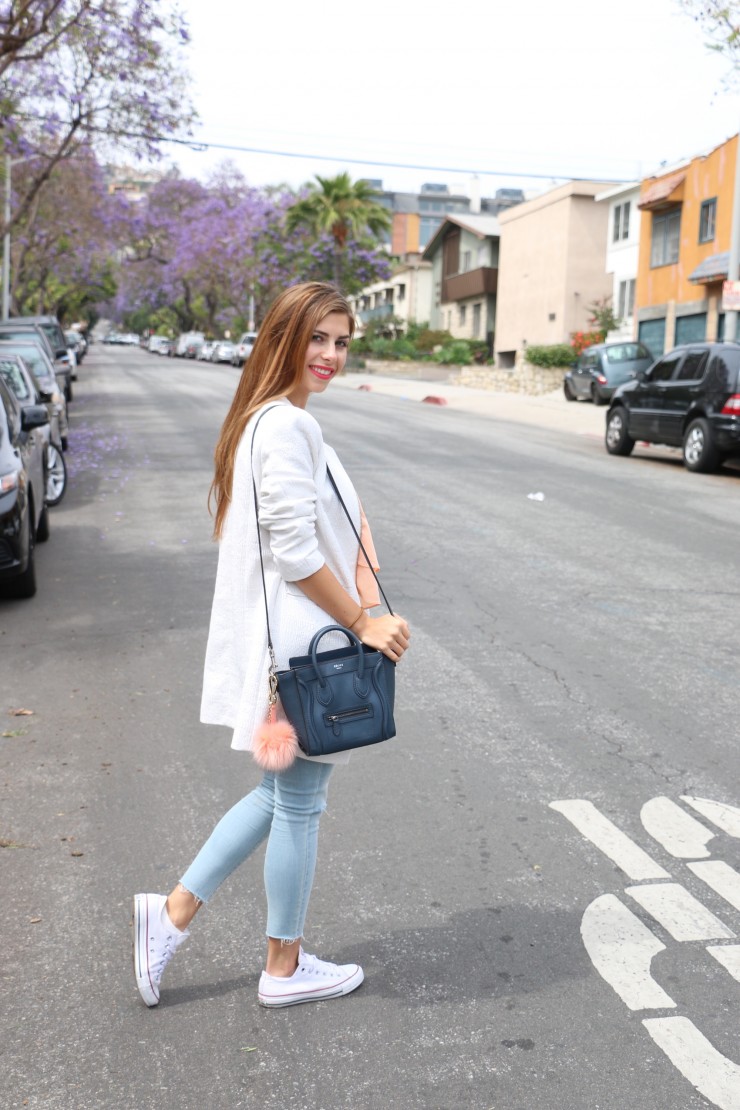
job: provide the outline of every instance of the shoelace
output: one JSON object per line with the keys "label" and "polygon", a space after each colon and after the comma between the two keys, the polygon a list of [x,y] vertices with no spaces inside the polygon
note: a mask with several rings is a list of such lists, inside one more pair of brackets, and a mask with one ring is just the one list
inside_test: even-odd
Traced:
{"label": "shoelace", "polygon": [[338,970],[331,964],[320,960],[314,955],[303,953],[299,965],[301,971],[308,974],[322,974],[328,976],[336,976]]}
{"label": "shoelace", "polygon": [[[151,964],[151,973],[154,980],[158,983],[167,964],[173,955],[174,949],[172,945],[172,937],[169,933],[165,938],[164,943],[164,948],[158,961]],[[153,954],[154,950],[152,945],[149,952]],[[151,937],[150,942],[152,944],[155,938]]]}

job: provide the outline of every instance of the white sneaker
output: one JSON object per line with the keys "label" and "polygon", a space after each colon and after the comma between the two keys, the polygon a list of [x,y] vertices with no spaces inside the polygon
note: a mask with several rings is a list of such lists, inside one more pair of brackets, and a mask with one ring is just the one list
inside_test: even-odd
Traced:
{"label": "white sneaker", "polygon": [[298,966],[292,977],[276,977],[263,972],[259,981],[258,998],[261,1005],[268,1007],[280,1007],[346,995],[357,988],[363,981],[364,975],[362,968],[355,964],[340,965],[320,960],[316,956],[307,954],[300,948]]}
{"label": "white sneaker", "polygon": [[150,894],[135,894],[133,923],[134,931],[133,952],[135,977],[140,994],[147,1006],[152,1007],[158,1004],[160,997],[160,983],[165,968],[178,946],[189,936],[189,932],[177,929],[172,923],[166,910],[166,895]]}

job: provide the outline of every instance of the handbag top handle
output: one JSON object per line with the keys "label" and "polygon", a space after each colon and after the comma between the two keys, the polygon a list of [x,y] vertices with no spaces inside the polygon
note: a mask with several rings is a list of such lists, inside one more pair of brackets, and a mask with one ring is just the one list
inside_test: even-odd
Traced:
{"label": "handbag top handle", "polygon": [[[277,667],[271,633],[265,576],[264,571],[264,562],[259,521],[259,504],[256,484],[252,467],[252,485],[257,527],[257,535],[260,560],[261,574],[268,640],[268,647],[271,663],[271,670],[273,674]],[[328,465],[327,474],[362,551],[378,586],[381,595],[390,614],[393,615],[393,611],[365,549],[360,536],[354,524]],[[255,423],[252,436],[250,452],[250,466],[253,458],[254,440],[258,424],[266,413],[278,406],[274,405],[263,410]]]}

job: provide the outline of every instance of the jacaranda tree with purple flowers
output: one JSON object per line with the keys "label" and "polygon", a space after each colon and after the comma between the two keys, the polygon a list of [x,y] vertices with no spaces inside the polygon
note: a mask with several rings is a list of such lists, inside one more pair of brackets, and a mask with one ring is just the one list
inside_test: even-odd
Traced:
{"label": "jacaranda tree with purple flowers", "polygon": [[91,143],[104,156],[124,150],[138,157],[160,157],[160,139],[187,133],[193,114],[189,101],[183,51],[189,39],[186,23],[172,0],[0,0],[0,150],[29,167],[23,190],[16,193],[10,224],[11,228],[24,221],[35,198],[57,166]]}

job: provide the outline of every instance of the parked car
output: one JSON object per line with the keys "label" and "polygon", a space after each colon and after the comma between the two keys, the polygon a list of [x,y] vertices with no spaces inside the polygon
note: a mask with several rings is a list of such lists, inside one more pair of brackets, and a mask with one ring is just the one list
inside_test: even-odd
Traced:
{"label": "parked car", "polygon": [[55,416],[59,429],[59,441],[63,450],[67,450],[69,430],[66,401],[63,390],[63,383],[58,379],[53,366],[45,352],[38,346],[30,341],[18,340],[4,340],[0,333],[0,357],[4,355],[15,355],[20,357],[33,374],[45,396],[45,400],[50,413],[50,419],[53,425]]}
{"label": "parked car", "polygon": [[0,340],[23,340],[34,343],[45,353],[52,363],[56,375],[63,387],[63,391],[67,402],[71,402],[73,396],[71,383],[72,379],[72,369],[69,354],[65,349],[64,355],[57,356],[55,350],[46,333],[39,324],[18,322],[19,318],[14,318],[6,322],[0,324]]}
{"label": "parked car", "polygon": [[68,361],[72,381],[77,377],[75,371],[77,363],[75,352],[70,347],[57,317],[53,315],[29,315],[12,317],[8,323],[15,324],[23,323],[36,325],[44,332],[54,352],[55,361]]}
{"label": "parked car", "polygon": [[29,598],[36,593],[34,550],[37,541],[42,542],[49,538],[49,515],[44,496],[45,488],[44,460],[45,444],[44,436],[36,433],[50,420],[44,405],[22,406],[0,378],[0,590],[6,596]]}
{"label": "parked car", "polygon": [[216,343],[213,349],[210,360],[215,363],[232,363],[232,360],[235,348],[233,343],[227,339]]}
{"label": "parked car", "polygon": [[152,335],[148,341],[148,349],[150,353],[160,354],[167,353],[171,341],[168,337],[160,335]]}
{"label": "parked car", "polygon": [[191,359],[198,359],[200,351],[203,344],[203,341],[196,338],[191,338],[185,346],[184,357]]}
{"label": "parked car", "polygon": [[46,442],[45,463],[46,485],[45,496],[46,504],[50,507],[58,505],[64,496],[67,480],[67,470],[60,439],[58,416],[32,372],[24,363],[20,356],[0,353],[0,377],[22,406],[33,405],[45,405],[50,418],[48,423],[40,429]]}
{"label": "parked car", "polygon": [[216,342],[207,340],[200,347],[198,355],[198,359],[208,361],[210,360],[214,349],[216,345]]}
{"label": "parked car", "polygon": [[624,342],[599,344],[586,348],[575,363],[565,374],[563,384],[564,395],[568,401],[589,400],[598,405],[606,404],[611,398],[616,388],[636,375],[639,370],[647,370],[655,360],[648,348],[640,342],[629,341]]}
{"label": "parked car", "polygon": [[193,342],[202,343],[206,340],[202,332],[193,331],[181,334],[177,339],[174,352],[177,357],[185,357],[187,345]]}
{"label": "parked car", "polygon": [[79,332],[72,330],[64,332],[68,347],[74,351],[78,367],[81,363],[87,350],[87,345],[83,335]]}
{"label": "parked car", "polygon": [[252,331],[243,334],[235,346],[231,361],[234,366],[241,366],[249,358],[257,336],[257,332]]}
{"label": "parked car", "polygon": [[616,391],[607,414],[605,442],[607,451],[615,455],[630,455],[637,441],[682,447],[684,463],[692,471],[704,472],[714,470],[727,457],[740,455],[740,388],[738,382],[740,367],[740,343],[694,343],[676,348],[655,362],[650,369],[639,373],[636,379],[622,386]]}

